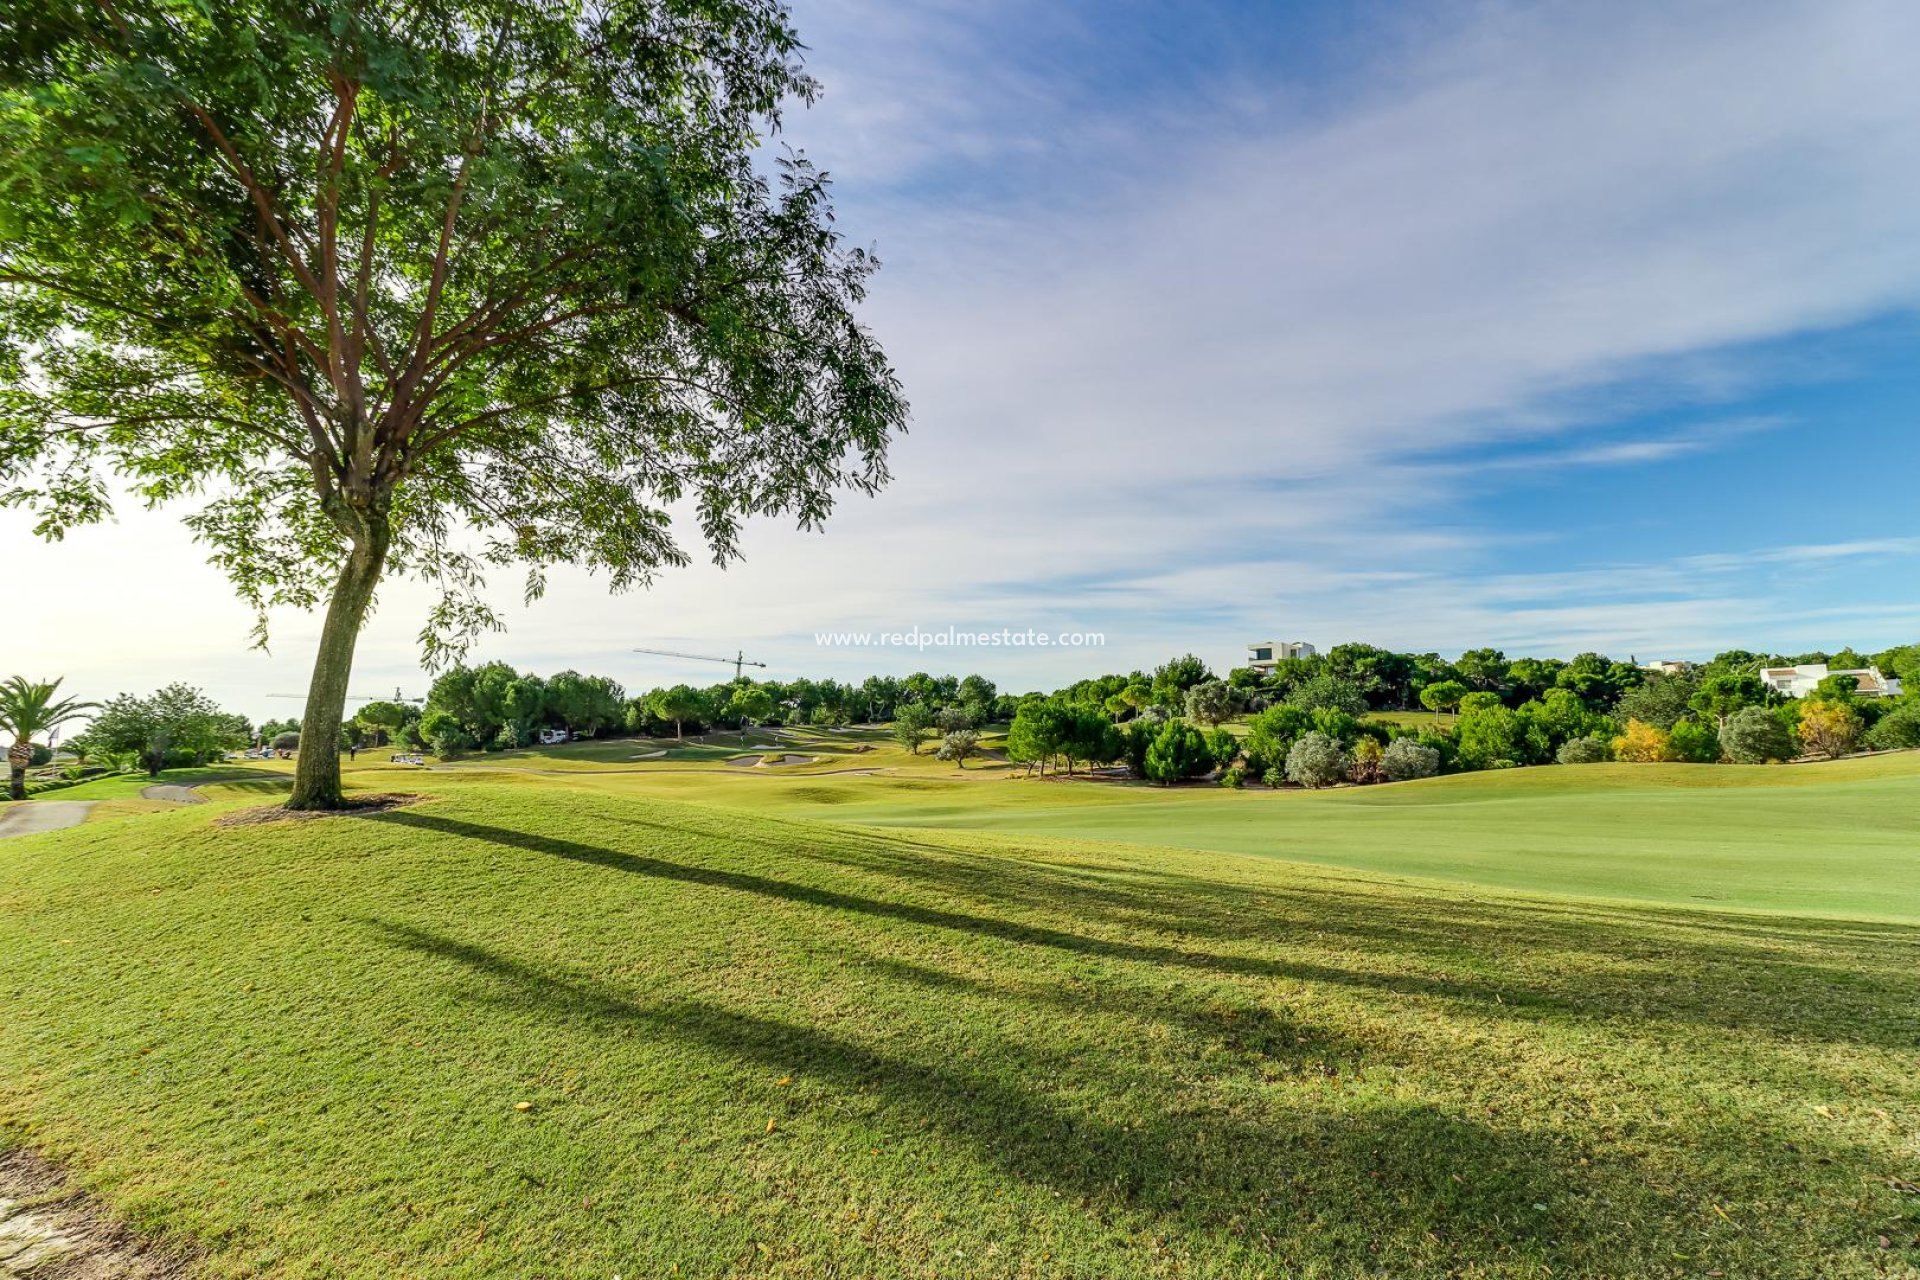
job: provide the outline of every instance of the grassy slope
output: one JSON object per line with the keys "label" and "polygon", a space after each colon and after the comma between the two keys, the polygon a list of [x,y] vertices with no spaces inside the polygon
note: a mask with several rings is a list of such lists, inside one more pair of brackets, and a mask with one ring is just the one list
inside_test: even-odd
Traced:
{"label": "grassy slope", "polygon": [[199,1240],[211,1275],[656,1275],[1393,1276],[1872,1276],[1919,1260],[1920,1204],[1886,1179],[1920,1180],[1920,982],[1912,929],[1558,903],[1403,886],[1266,860],[936,832],[861,831],[629,797],[572,779],[421,775],[439,799],[382,817],[215,831],[208,819],[257,795],[9,842],[0,853],[0,1130],[69,1162],[142,1226]]}
{"label": "grassy slope", "polygon": [[[658,771],[596,778],[593,786],[860,824],[995,831],[1032,837],[1094,839],[1276,857],[1390,874],[1455,880],[1538,893],[1920,922],[1920,752],[1833,762],[1785,767],[1607,765],[1527,769],[1315,794],[1018,782],[984,769],[961,781],[950,767],[913,766],[883,778],[729,777],[715,773]],[[862,763],[905,765],[905,756],[876,749]]]}

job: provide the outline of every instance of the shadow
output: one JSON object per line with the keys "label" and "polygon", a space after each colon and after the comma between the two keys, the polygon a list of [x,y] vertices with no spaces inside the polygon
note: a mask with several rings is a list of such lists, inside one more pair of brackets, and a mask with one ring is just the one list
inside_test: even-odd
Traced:
{"label": "shadow", "polygon": [[[1064,953],[1230,976],[1330,983],[1393,995],[1462,1002],[1504,1019],[1582,1019],[1608,1025],[1625,1018],[1642,1032],[1659,1022],[1907,1049],[1920,1043],[1920,931],[1897,927],[1729,917],[1712,913],[1478,899],[1468,890],[1444,896],[1383,881],[1371,891],[1294,882],[1283,888],[1122,865],[1100,867],[957,850],[926,831],[907,837],[834,827],[831,853],[815,823],[757,818],[754,831],[691,806],[674,806],[677,823],[635,816],[635,805],[596,805],[583,796],[581,818],[649,831],[682,843],[693,836],[764,852],[766,862],[791,867],[799,859],[890,882],[865,893],[503,828],[417,811],[394,811],[369,818],[618,871]],[[1018,918],[1037,909],[1085,925],[1071,930]],[[1353,957],[1349,966],[1324,963],[1329,944]]]}
{"label": "shadow", "polygon": [[[1140,1109],[1102,1090],[1080,1090],[1054,1067],[991,1045],[973,1063],[886,1051],[827,1030],[692,999],[650,1004],[593,977],[544,971],[494,950],[405,924],[371,919],[366,924],[384,944],[450,966],[481,985],[458,988],[457,997],[506,1007],[567,1027],[601,1044],[623,1026],[692,1047],[754,1075],[793,1077],[816,1099],[819,1124],[880,1125],[897,1141],[918,1143],[929,1131],[1031,1187],[1074,1198],[1080,1213],[1120,1236],[1143,1230],[1200,1249],[1214,1265],[1276,1267],[1308,1262],[1353,1275],[1386,1250],[1443,1258],[1462,1245],[1530,1273],[1574,1257],[1629,1258],[1641,1245],[1646,1220],[1661,1209],[1645,1181],[1629,1168],[1605,1174],[1605,1195],[1596,1197],[1575,1144],[1549,1133],[1499,1127],[1421,1103],[1394,1100],[1357,1108],[1332,1091],[1324,1104],[1244,1109],[1192,1102]],[[1126,1071],[1095,1063],[1085,1069],[1124,1092]],[[1560,1212],[1548,1219],[1538,1208],[1550,1202]]]}

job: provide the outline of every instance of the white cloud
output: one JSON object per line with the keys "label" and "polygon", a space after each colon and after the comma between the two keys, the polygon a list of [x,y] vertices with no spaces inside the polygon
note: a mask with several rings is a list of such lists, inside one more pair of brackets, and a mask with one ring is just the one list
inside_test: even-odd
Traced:
{"label": "white cloud", "polygon": [[[1627,406],[1713,406],[1779,369],[1754,367],[1732,350],[1920,304],[1919,6],[1891,1],[1464,6],[1334,85],[1260,84],[1239,70],[1177,112],[1086,97],[1004,51],[1031,20],[1072,49],[1092,39],[1072,11],[995,4],[918,6],[814,0],[798,13],[829,96],[788,133],[842,179],[843,224],[887,259],[868,316],[898,362],[917,410],[886,495],[844,507],[823,538],[757,525],[743,566],[672,573],[649,595],[608,600],[593,581],[568,573],[487,652],[543,666],[577,663],[658,679],[675,672],[619,662],[633,643],[765,647],[790,670],[875,665],[872,655],[819,655],[804,638],[817,628],[887,623],[1084,624],[1116,637],[1103,665],[1126,666],[1192,645],[1225,662],[1244,636],[1281,630],[1431,647],[1490,641],[1562,651],[1594,644],[1692,652],[1817,621],[1790,581],[1745,579],[1711,542],[1679,548],[1668,566],[1621,565],[1561,576],[1502,574],[1500,557],[1526,534],[1478,528],[1452,450],[1544,437],[1557,467],[1650,465],[1731,443],[1744,428],[1709,422],[1621,440],[1588,427]],[[17,548],[10,652],[0,667],[78,671],[119,686],[190,667],[211,685],[258,695],[300,679],[313,624],[289,619],[272,662],[238,652],[246,621],[193,550],[140,515],[112,542],[21,548],[18,514],[0,514],[0,535]],[[420,593],[392,586],[363,648],[364,683],[410,680]],[[1846,614],[1880,635],[1912,624],[1916,611],[1881,599]],[[1087,665],[1072,657],[1007,665],[1037,682]]]}

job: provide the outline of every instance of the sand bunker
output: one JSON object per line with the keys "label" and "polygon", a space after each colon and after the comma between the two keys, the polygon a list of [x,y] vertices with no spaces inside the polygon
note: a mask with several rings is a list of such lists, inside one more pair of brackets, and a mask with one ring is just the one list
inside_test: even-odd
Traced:
{"label": "sand bunker", "polygon": [[796,754],[757,756],[746,755],[729,758],[725,762],[729,767],[740,768],[750,768],[771,767],[806,764],[813,763],[816,757]]}

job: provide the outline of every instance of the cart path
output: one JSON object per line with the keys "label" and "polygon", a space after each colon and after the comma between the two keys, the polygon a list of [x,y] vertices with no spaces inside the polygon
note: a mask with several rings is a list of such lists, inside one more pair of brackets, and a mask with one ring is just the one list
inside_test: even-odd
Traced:
{"label": "cart path", "polygon": [[78,825],[85,820],[96,801],[13,801],[0,807],[0,838],[40,833]]}

